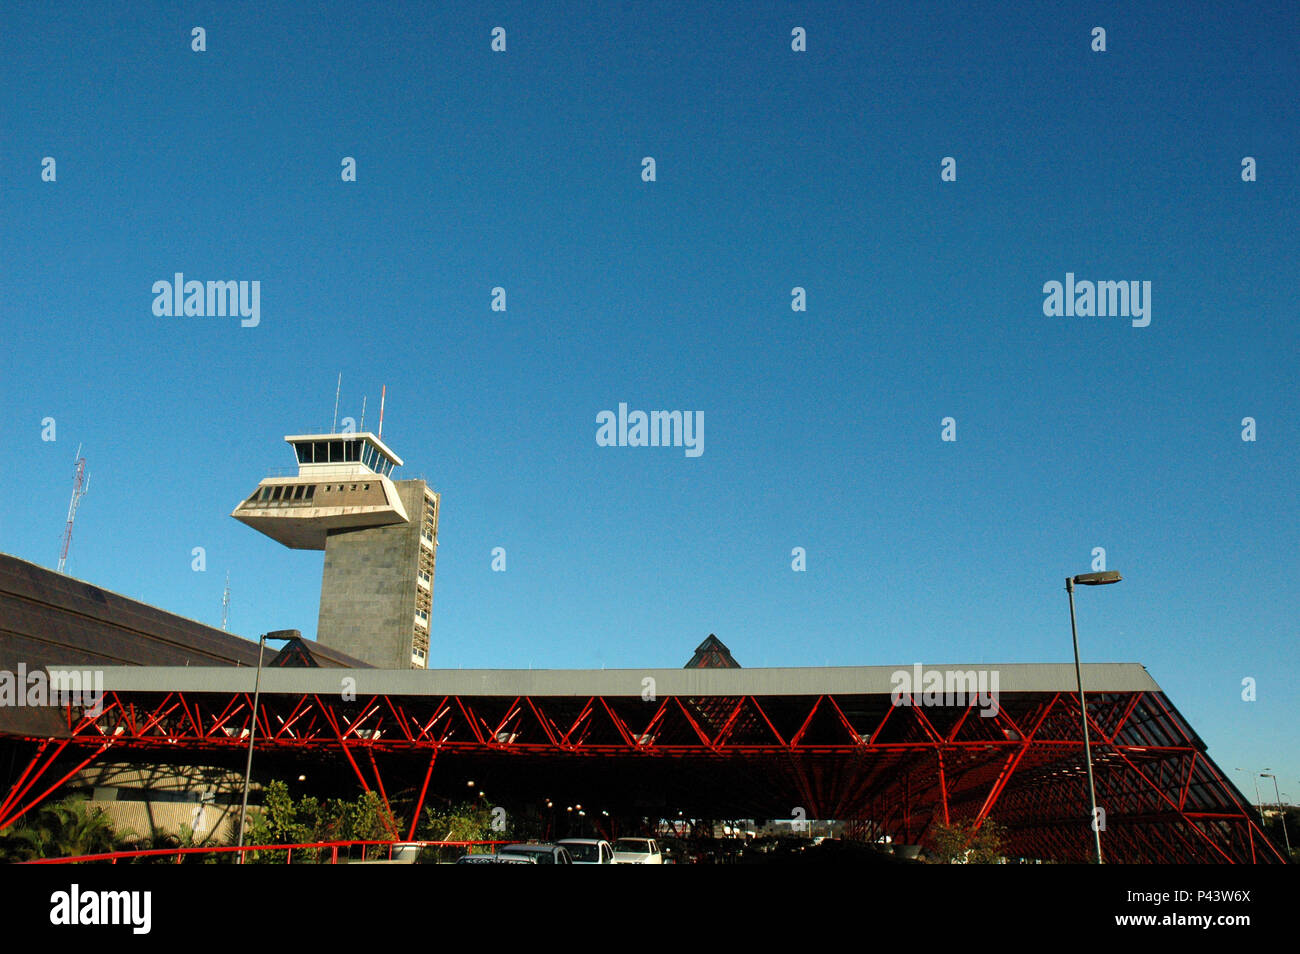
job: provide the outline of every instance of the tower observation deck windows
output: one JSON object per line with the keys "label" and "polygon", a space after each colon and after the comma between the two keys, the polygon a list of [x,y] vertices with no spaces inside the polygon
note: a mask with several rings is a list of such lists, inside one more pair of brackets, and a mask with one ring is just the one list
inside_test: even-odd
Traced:
{"label": "tower observation deck windows", "polygon": [[294,449],[299,464],[348,463],[359,463],[368,461],[368,453],[378,457],[377,453],[370,449],[362,439],[347,439],[349,440],[307,441],[295,443]]}
{"label": "tower observation deck windows", "polygon": [[342,464],[358,464],[377,474],[388,476],[396,464],[368,438],[349,437],[335,440],[311,440],[297,441],[292,445],[299,465]]}
{"label": "tower observation deck windows", "polygon": [[[315,484],[290,484],[286,485],[272,485],[262,486],[249,497],[242,506],[259,508],[268,507],[303,505],[312,505],[316,491],[320,488]],[[330,489],[327,485],[326,490]]]}

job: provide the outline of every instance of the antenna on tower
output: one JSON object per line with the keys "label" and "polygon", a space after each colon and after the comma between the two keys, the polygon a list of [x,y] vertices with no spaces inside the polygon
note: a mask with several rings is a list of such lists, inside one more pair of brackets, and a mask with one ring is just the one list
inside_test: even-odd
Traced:
{"label": "antenna on tower", "polygon": [[226,631],[228,627],[228,613],[230,601],[230,588],[229,573],[227,570],[222,600],[222,630]]}
{"label": "antenna on tower", "polygon": [[338,376],[338,381],[336,387],[336,399],[334,407],[334,417],[331,429],[331,433],[335,433],[337,426],[337,414],[340,390],[341,390],[341,371]]}
{"label": "antenna on tower", "polygon": [[367,396],[363,395],[363,406],[361,414],[361,418],[360,431],[364,432],[365,413],[366,407],[366,397]]}
{"label": "antenna on tower", "polygon": [[381,405],[379,427],[377,437],[382,438],[382,432],[384,412],[384,404],[386,393],[386,385],[384,385],[381,391]]}
{"label": "antenna on tower", "polygon": [[75,469],[73,490],[57,568],[59,573],[64,573],[70,546],[75,515],[81,496],[88,492],[88,478],[86,474],[86,463],[85,458],[81,456],[81,444],[78,445]]}

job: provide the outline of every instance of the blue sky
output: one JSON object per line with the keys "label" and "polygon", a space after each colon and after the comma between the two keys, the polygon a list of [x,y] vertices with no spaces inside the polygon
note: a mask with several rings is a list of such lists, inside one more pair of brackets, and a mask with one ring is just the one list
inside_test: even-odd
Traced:
{"label": "blue sky", "polygon": [[[1065,661],[1071,657],[1064,576],[1088,571],[1097,546],[1126,582],[1077,595],[1084,660],[1142,662],[1206,740],[1222,768],[1277,769],[1283,789],[1300,801],[1296,445],[1297,10],[1290,2],[1191,11],[1181,4],[1000,6],[814,4],[43,4],[9,3],[0,37],[0,316],[6,340],[0,550],[54,566],[80,442],[92,477],[79,512],[68,571],[97,584],[219,626],[224,575],[231,574],[231,630],[315,629],[322,554],[286,550],[228,517],[269,468],[293,466],[282,436],[329,423],[341,371],[341,413],[375,422],[381,385],[388,385],[384,440],[443,495],[430,659],[435,667],[676,667],[713,631],[745,666]],[[706,450],[597,447],[595,416],[618,407],[702,411]],[[151,286],[173,276],[261,282],[261,319],[155,317]],[[1152,282],[1150,326],[1115,317],[1045,317],[1042,287],[1072,272],[1081,279]],[[941,157],[957,159],[957,182],[940,181]],[[507,312],[489,310],[493,286],[507,289]],[[1256,157],[1259,181],[1242,182],[1242,157]],[[342,157],[356,157],[357,182],[340,181]],[[489,50],[492,27],[506,28],[507,52]],[[807,29],[807,53],[791,51],[792,27]],[[191,27],[206,28],[207,51],[191,51]],[[1096,25],[1107,28],[1107,52],[1089,49]],[[641,181],[642,157],[655,157],[657,181]],[[807,311],[791,311],[793,287],[806,288]],[[507,549],[507,572],[489,568],[496,546]],[[792,548],[806,548],[807,571],[791,570]],[[206,548],[206,572],[190,569],[194,546]],[[43,418],[56,418],[57,441],[41,441]],[[1240,699],[1245,677],[1257,679],[1257,702]],[[1257,420],[1257,441],[1241,440],[1243,417]],[[57,181],[41,181],[44,156],[55,157]],[[940,440],[946,416],[956,418],[957,441]]]}

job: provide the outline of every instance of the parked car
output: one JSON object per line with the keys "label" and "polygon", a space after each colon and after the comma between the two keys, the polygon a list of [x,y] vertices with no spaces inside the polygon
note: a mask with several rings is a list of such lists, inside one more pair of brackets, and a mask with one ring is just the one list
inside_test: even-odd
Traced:
{"label": "parked car", "polygon": [[601,839],[574,838],[560,840],[557,844],[568,850],[574,864],[614,864],[614,850],[608,841]]}
{"label": "parked car", "polygon": [[615,864],[650,864],[663,865],[663,858],[657,843],[653,838],[620,838],[613,843]]}
{"label": "parked car", "polygon": [[455,863],[471,865],[486,864],[534,864],[539,863],[538,855],[534,853],[520,853],[504,855],[498,853],[492,854],[467,854],[460,857]]}
{"label": "parked car", "polygon": [[516,858],[526,863],[545,864],[573,864],[572,858],[566,848],[558,845],[547,843],[521,843],[504,846],[497,853],[497,858],[509,863]]}

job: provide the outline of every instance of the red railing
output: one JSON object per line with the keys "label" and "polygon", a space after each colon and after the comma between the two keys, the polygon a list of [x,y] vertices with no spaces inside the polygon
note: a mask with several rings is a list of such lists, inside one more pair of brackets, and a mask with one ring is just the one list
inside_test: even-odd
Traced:
{"label": "red railing", "polygon": [[175,863],[180,864],[184,855],[201,854],[221,855],[237,853],[242,863],[247,852],[286,852],[284,863],[292,863],[293,851],[330,849],[330,861],[317,863],[339,864],[339,848],[361,847],[360,861],[366,861],[367,848],[373,846],[387,849],[387,860],[392,860],[393,848],[401,848],[497,846],[511,843],[504,841],[330,841],[328,842],[258,845],[173,848],[122,851],[79,856],[33,859],[22,864],[60,864],[105,861],[115,864],[118,860],[151,857],[175,856]]}

